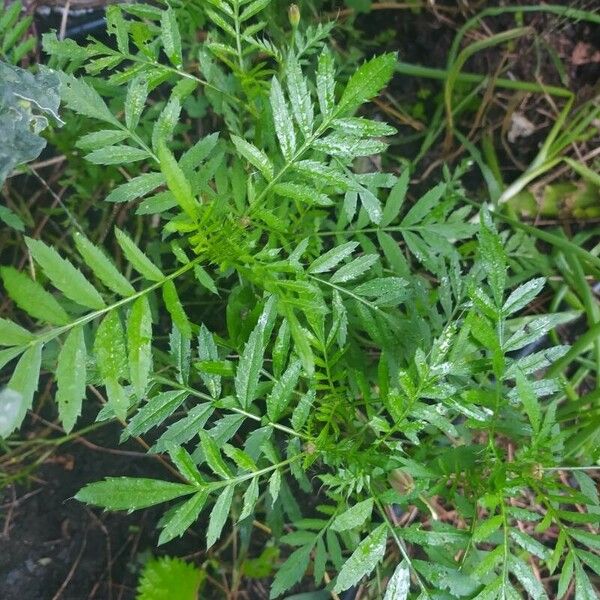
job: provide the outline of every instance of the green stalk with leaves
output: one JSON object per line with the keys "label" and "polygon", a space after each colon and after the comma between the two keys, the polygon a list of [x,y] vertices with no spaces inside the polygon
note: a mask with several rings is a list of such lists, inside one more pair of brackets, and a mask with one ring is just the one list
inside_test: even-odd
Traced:
{"label": "green stalk with leaves", "polygon": [[[115,227],[118,263],[73,226],[73,253],[68,259],[41,240],[25,238],[34,278],[7,265],[0,272],[6,294],[38,327],[26,328],[11,320],[0,319],[0,363],[13,371],[0,397],[0,435],[15,435],[33,404],[41,370],[55,377],[57,411],[66,432],[76,428],[88,385],[102,386],[106,401],[96,418],[123,422],[122,440],[143,435],[150,443],[150,453],[167,455],[181,480],[117,477],[87,484],[75,498],[106,509],[130,511],[165,504],[157,544],[167,544],[201,521],[209,550],[232,524],[250,536],[255,519],[264,520],[284,552],[269,593],[276,599],[312,573],[314,585],[338,594],[364,581],[371,596],[394,600],[410,598],[559,598],[573,581],[578,599],[594,598],[590,573],[599,571],[598,496],[592,479],[580,469],[563,481],[556,472],[589,465],[584,452],[565,453],[572,436],[557,417],[565,405],[560,382],[547,369],[570,352],[561,344],[529,353],[523,350],[580,314],[573,311],[534,316],[521,313],[548,285],[543,277],[520,280],[509,255],[514,235],[498,231],[490,213],[473,209],[460,183],[461,172],[450,173],[414,202],[409,202],[409,174],[364,167],[365,159],[383,152],[395,130],[385,122],[360,116],[366,104],[390,82],[397,58],[389,53],[366,60],[342,85],[326,41],[331,25],[304,28],[293,11],[292,32],[277,44],[265,36],[269,0],[210,0],[203,13],[214,26],[205,45],[185,37],[178,24],[188,17],[186,6],[113,5],[106,14],[113,45],[92,41],[82,46],[47,35],[44,46],[60,79],[63,119],[86,119],[89,129],[76,143],[87,162],[108,168],[117,164],[122,179],[103,201],[119,204],[148,227],[139,241]],[[211,114],[214,130],[198,136],[198,103]],[[197,307],[199,297],[211,308],[204,313]]]}

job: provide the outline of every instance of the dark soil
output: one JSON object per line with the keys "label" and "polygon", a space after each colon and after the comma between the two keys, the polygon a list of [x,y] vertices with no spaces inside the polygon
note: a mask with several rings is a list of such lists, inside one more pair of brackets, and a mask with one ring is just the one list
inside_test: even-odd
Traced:
{"label": "dark soil", "polygon": [[[2,531],[0,535],[0,598],[26,600],[128,600],[134,597],[138,573],[142,561],[150,555],[156,544],[155,525],[160,511],[150,510],[131,514],[102,512],[85,506],[72,498],[84,484],[110,476],[120,475],[170,478],[165,468],[151,457],[114,454],[108,449],[117,448],[121,451],[139,453],[142,449],[133,443],[118,446],[119,428],[109,424],[105,429],[86,436],[86,440],[98,447],[93,448],[78,442],[70,443],[48,458],[27,482],[4,489],[2,503]],[[190,534],[181,542],[174,542],[166,546],[166,551],[173,555],[186,555],[200,549],[202,544],[194,534]]]}

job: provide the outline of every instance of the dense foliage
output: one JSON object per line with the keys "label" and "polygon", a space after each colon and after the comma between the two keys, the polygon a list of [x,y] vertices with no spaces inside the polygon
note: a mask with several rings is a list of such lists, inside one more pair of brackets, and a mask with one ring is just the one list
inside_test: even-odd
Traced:
{"label": "dense foliage", "polygon": [[[167,544],[201,519],[209,549],[234,521],[247,548],[256,517],[267,523],[283,555],[270,592],[278,598],[311,571],[315,583],[339,593],[366,580],[373,596],[394,600],[409,598],[562,598],[572,581],[579,600],[596,598],[590,576],[600,572],[599,500],[594,480],[582,469],[598,461],[597,420],[579,423],[577,410],[597,405],[598,393],[579,398],[560,372],[572,350],[557,339],[556,328],[580,316],[576,309],[524,315],[524,311],[548,286],[549,264],[540,259],[531,238],[506,228],[497,211],[469,201],[460,181],[467,163],[410,203],[409,167],[386,171],[375,158],[396,130],[385,122],[357,115],[388,85],[397,63],[394,54],[377,55],[341,77],[328,41],[332,24],[305,27],[295,6],[290,9],[290,31],[265,29],[273,9],[268,0],[209,0],[201,15],[209,21],[209,39],[199,43],[192,28],[197,3],[159,7],[142,4],[110,5],[106,23],[114,44],[91,41],[83,45],[48,34],[43,41],[51,62],[35,77],[59,79],[64,126],[54,137],[82,131],[75,144],[85,161],[122,179],[102,202],[127,204],[130,215],[143,215],[144,229],[113,228],[102,248],[87,237],[85,226],[72,219],[72,252],[66,257],[42,239],[25,238],[34,277],[7,265],[0,270],[5,293],[39,325],[33,331],[7,319],[0,320],[0,362],[13,372],[0,397],[0,432],[5,438],[18,430],[33,402],[41,369],[55,374],[57,411],[65,432],[76,427],[89,384],[104,389],[105,404],[96,419],[122,421],[122,440],[143,435],[153,442],[149,452],[168,455],[180,479],[110,478],[84,486],[76,499],[108,509],[130,511],[165,503],[157,544]],[[566,250],[564,261],[575,278],[599,272],[598,258],[557,235]],[[554,576],[546,590],[540,583],[539,571]],[[202,581],[190,567],[191,589]]]}

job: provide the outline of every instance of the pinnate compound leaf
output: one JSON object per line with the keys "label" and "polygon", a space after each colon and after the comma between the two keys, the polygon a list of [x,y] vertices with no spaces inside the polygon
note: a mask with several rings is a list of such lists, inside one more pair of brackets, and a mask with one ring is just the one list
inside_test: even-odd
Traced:
{"label": "pinnate compound leaf", "polygon": [[345,531],[363,525],[370,516],[373,508],[373,499],[370,498],[363,501],[359,502],[342,513],[335,518],[331,526],[334,531]]}
{"label": "pinnate compound leaf", "polygon": [[165,524],[159,537],[158,545],[162,545],[183,534],[197,519],[200,513],[204,507],[209,496],[208,490],[201,490],[185,502],[176,510]]}
{"label": "pinnate compound leaf", "polygon": [[384,600],[407,600],[410,589],[410,571],[404,560],[396,568],[392,577],[388,583],[387,586]]}
{"label": "pinnate compound leaf", "polygon": [[33,339],[33,335],[21,326],[7,319],[0,318],[0,346],[12,346],[25,345]]}
{"label": "pinnate compound leaf", "polygon": [[330,250],[315,260],[308,269],[309,273],[323,273],[331,270],[344,259],[351,255],[358,246],[358,242],[348,242]]}
{"label": "pinnate compound leaf", "polygon": [[74,496],[76,500],[111,510],[137,510],[165,502],[186,495],[197,492],[197,488],[191,485],[145,478],[109,477],[102,481],[92,483],[85,486]]}
{"label": "pinnate compound leaf", "polygon": [[379,561],[383,559],[385,552],[387,536],[387,526],[384,522],[376,528],[369,536],[362,541],[342,567],[338,575],[334,591],[338,593],[347,589],[358,583],[362,578],[370,574],[375,568]]}
{"label": "pinnate compound leaf", "polygon": [[115,227],[115,232],[117,240],[127,259],[138,272],[147,279],[151,281],[161,281],[165,278],[162,272],[152,262],[124,232]]}
{"label": "pinnate compound leaf", "polygon": [[18,306],[30,315],[35,318],[53,325],[67,325],[70,321],[70,317],[54,297],[38,283],[22,273],[11,267],[0,267],[0,271],[6,291]]}
{"label": "pinnate compound leaf", "polygon": [[388,53],[376,57],[360,66],[350,79],[343,93],[336,110],[337,113],[346,113],[354,110],[365,102],[376,96],[391,78],[393,73],[396,62],[396,58],[395,54]]}
{"label": "pinnate compound leaf", "polygon": [[270,599],[276,598],[298,582],[304,575],[308,566],[312,549],[312,545],[306,545],[299,548],[292,553],[278,570],[275,577],[270,593]]}
{"label": "pinnate compound leaf", "polygon": [[71,431],[81,411],[82,400],[85,396],[86,384],[86,362],[87,356],[83,328],[79,326],[73,328],[66,337],[65,342],[59,354],[56,375],[57,387],[56,400],[60,417],[63,427],[67,433]]}
{"label": "pinnate compound leaf", "polygon": [[234,485],[228,485],[221,493],[214,506],[211,512],[207,532],[207,548],[210,548],[217,540],[220,536],[223,528],[228,517],[232,502],[234,490]]}
{"label": "pinnate compound leaf", "polygon": [[86,264],[99,279],[110,289],[119,295],[125,297],[135,293],[135,290],[129,282],[116,268],[112,262],[99,247],[96,246],[90,241],[79,231],[74,234],[74,239],[76,247]]}
{"label": "pinnate compound leaf", "polygon": [[280,83],[276,78],[272,79],[270,98],[271,105],[275,130],[284,158],[290,160],[295,150],[296,142],[294,128]]}
{"label": "pinnate compound leaf", "polygon": [[6,437],[20,426],[33,402],[33,395],[37,389],[41,362],[42,345],[39,343],[32,346],[23,353],[6,387],[0,391],[0,437]]}
{"label": "pinnate compound leaf", "polygon": [[237,150],[246,160],[260,171],[267,181],[271,181],[273,179],[274,171],[273,166],[268,156],[264,152],[245,140],[235,135],[231,135],[231,138]]}
{"label": "pinnate compound leaf", "polygon": [[68,260],[64,259],[52,248],[38,240],[26,238],[26,243],[33,258],[42,268],[45,274],[54,286],[58,289],[68,298],[84,306],[94,309],[101,309],[106,305],[97,291],[78,269],[73,266]]}

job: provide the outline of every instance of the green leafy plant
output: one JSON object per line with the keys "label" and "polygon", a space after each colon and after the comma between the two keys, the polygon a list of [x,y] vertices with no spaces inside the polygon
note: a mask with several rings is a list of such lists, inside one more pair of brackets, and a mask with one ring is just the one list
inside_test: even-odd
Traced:
{"label": "green leafy plant", "polygon": [[179,600],[196,600],[206,575],[194,566],[178,558],[162,557],[158,559],[151,559],[145,564],[141,574],[136,597],[137,600],[167,600],[175,598]]}
{"label": "green leafy plant", "polygon": [[[392,53],[368,59],[342,85],[334,56],[324,45],[329,25],[303,29],[293,11],[291,34],[279,46],[267,39],[261,14],[269,1],[215,0],[204,12],[217,32],[202,49],[180,32],[179,21],[189,17],[184,6],[123,5],[110,7],[106,21],[114,46],[91,40],[85,47],[47,35],[44,45],[59,73],[65,120],[87,118],[89,130],[76,142],[90,164],[118,168],[121,178],[104,201],[126,205],[132,220],[157,227],[147,236],[114,228],[117,262],[73,224],[73,252],[66,258],[43,241],[26,237],[34,278],[7,265],[0,272],[7,296],[40,326],[32,330],[7,319],[0,320],[0,365],[16,364],[0,399],[0,432],[4,438],[19,428],[32,405],[42,365],[55,375],[57,409],[65,431],[75,428],[89,384],[103,385],[105,402],[96,419],[122,422],[122,439],[147,435],[153,453],[168,455],[179,480],[115,477],[87,484],[75,498],[106,509],[131,511],[169,502],[160,523],[159,545],[174,540],[203,518],[207,549],[216,546],[229,522],[249,533],[257,516],[263,517],[283,550],[270,593],[277,598],[304,578],[310,565],[315,585],[340,593],[365,580],[371,594],[387,598],[561,598],[573,580],[578,599],[595,597],[590,572],[599,572],[598,497],[593,480],[581,469],[597,458],[597,431],[575,446],[578,415],[564,412],[568,392],[551,371],[571,350],[560,342],[530,353],[524,350],[582,313],[576,310],[524,316],[523,311],[549,285],[544,277],[532,278],[511,256],[521,248],[518,237],[497,229],[492,215],[469,204],[460,182],[463,171],[444,171],[443,180],[410,203],[408,168],[398,175],[369,167],[367,159],[381,153],[395,130],[384,122],[356,115],[389,83],[397,61]],[[214,117],[215,131],[197,139],[198,103]],[[153,582],[154,565],[142,580]]]}

